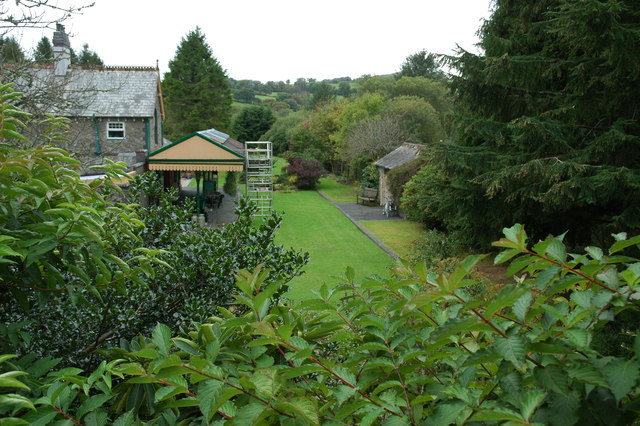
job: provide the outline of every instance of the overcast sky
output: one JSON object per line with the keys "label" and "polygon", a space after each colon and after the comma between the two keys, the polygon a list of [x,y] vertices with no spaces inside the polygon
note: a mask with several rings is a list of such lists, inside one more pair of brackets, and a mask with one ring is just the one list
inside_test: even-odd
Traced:
{"label": "overcast sky", "polygon": [[[178,0],[96,0],[95,6],[65,22],[72,46],[78,52],[84,42],[102,58],[106,65],[131,65],[154,66],[158,59],[161,73],[168,71],[168,62],[174,55],[181,38],[197,26],[202,29],[215,56],[231,78],[267,81],[294,80],[300,77],[322,79],[347,76],[355,78],[365,74],[388,74],[398,71],[406,56],[424,49],[437,53],[452,53],[457,45],[475,52],[476,34],[482,19],[489,16],[490,0],[325,0],[321,1],[299,0]],[[52,39],[52,31],[36,29],[22,36],[23,47],[34,46],[43,34]]]}

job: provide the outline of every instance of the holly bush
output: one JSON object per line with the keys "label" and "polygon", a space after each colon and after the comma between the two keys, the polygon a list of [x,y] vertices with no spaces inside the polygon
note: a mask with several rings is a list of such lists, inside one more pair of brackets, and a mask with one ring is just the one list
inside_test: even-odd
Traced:
{"label": "holly bush", "polygon": [[[235,271],[263,264],[269,268],[269,279],[287,283],[294,277],[302,273],[301,269],[308,261],[308,254],[274,244],[274,235],[282,220],[282,215],[275,213],[254,225],[252,217],[255,207],[244,200],[240,201],[236,210],[238,220],[219,229],[201,227],[191,221],[192,203],[174,204],[176,194],[157,192],[154,198],[155,202],[147,207],[130,206],[142,226],[131,230],[138,246],[124,248],[117,254],[123,263],[135,264],[137,247],[145,247],[153,252],[162,263],[154,266],[152,276],[145,277],[143,285],[125,287],[107,286],[97,295],[81,288],[75,292],[87,303],[78,304],[67,294],[62,294],[50,302],[37,305],[25,312],[16,302],[7,301],[0,309],[0,316],[7,325],[6,333],[11,339],[8,349],[16,352],[64,358],[62,365],[89,368],[101,361],[94,351],[100,347],[117,345],[120,339],[130,339],[137,335],[150,333],[156,323],[163,322],[177,331],[187,331],[193,321],[201,322],[214,313],[217,306],[227,306],[233,302]],[[133,191],[132,197],[137,198],[139,193]]]}
{"label": "holly bush", "polygon": [[[133,179],[130,197],[137,200],[144,191],[153,201],[148,207],[113,201],[115,193],[121,191],[112,181],[124,174],[121,165],[113,163],[99,167],[107,171],[106,178],[83,182],[78,175],[78,161],[62,149],[47,144],[23,150],[19,145],[27,140],[20,134],[24,113],[14,105],[20,98],[8,85],[0,86],[0,203],[0,351],[39,357],[60,357],[62,366],[91,368],[100,363],[94,349],[118,344],[119,339],[130,339],[139,333],[148,334],[159,320],[179,330],[188,327],[192,321],[202,321],[212,314],[217,306],[227,306],[233,299],[235,271],[263,264],[271,270],[269,279],[287,282],[300,273],[308,258],[308,254],[274,244],[274,234],[283,217],[275,213],[255,225],[252,220],[253,207],[244,200],[237,206],[238,221],[221,229],[201,228],[191,221],[192,204],[175,204],[176,193],[164,193],[155,175],[147,175]],[[55,142],[64,135],[65,121],[51,117],[43,125],[45,132],[40,142]]]}
{"label": "holly bush", "polygon": [[567,254],[562,235],[529,245],[522,225],[504,229],[505,237],[493,244],[505,250],[495,258],[498,263],[510,261],[508,272],[515,279],[488,302],[472,296],[476,281],[467,277],[482,256],[467,257],[450,273],[435,274],[422,265],[397,264],[392,278],[355,281],[353,270],[347,269],[345,283],[333,289],[322,287],[313,299],[297,305],[272,299],[283,283],[265,281],[268,273],[260,268],[238,272],[235,309],[218,308],[217,315],[179,336],[164,324],[158,324],[149,337],[138,337],[106,353],[107,359],[95,371],[84,374],[74,368],[42,375],[43,365],[34,379],[24,373],[39,369],[4,358],[5,386],[13,393],[2,395],[0,413],[19,420],[65,420],[95,424],[146,422],[156,424],[434,424],[631,424],[639,414],[640,337],[616,356],[603,356],[592,346],[593,335],[623,312],[638,312],[640,261],[621,252],[639,244],[640,238],[619,234],[608,251],[588,246],[583,254]]}

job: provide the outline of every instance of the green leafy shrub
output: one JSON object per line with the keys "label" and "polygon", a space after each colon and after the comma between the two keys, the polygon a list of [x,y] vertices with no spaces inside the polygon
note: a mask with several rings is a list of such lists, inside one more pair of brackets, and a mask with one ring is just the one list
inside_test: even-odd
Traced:
{"label": "green leafy shrub", "polygon": [[[89,367],[100,363],[93,351],[104,345],[115,345],[120,338],[129,339],[139,333],[148,333],[158,321],[166,322],[177,330],[208,317],[216,306],[227,306],[233,299],[235,270],[263,264],[270,268],[270,280],[285,282],[299,274],[309,255],[273,244],[274,233],[283,218],[276,213],[254,226],[251,216],[254,207],[243,201],[238,205],[236,222],[220,230],[198,227],[190,220],[193,204],[176,204],[177,192],[164,193],[156,175],[148,174],[133,179],[129,196],[137,202],[145,192],[151,202],[146,206],[113,202],[110,196],[121,190],[111,181],[123,174],[119,164],[108,164],[99,167],[107,172],[106,178],[83,183],[76,170],[78,161],[59,148],[44,146],[24,150],[16,147],[12,142],[25,139],[20,133],[23,112],[13,105],[20,98],[8,86],[0,86],[0,95],[4,113],[0,122],[0,280],[0,351],[44,357],[61,357],[63,365]],[[56,140],[64,132],[64,120],[50,118],[42,138],[46,141]]]}
{"label": "green leafy shrub", "polygon": [[408,259],[412,265],[424,261],[428,268],[434,268],[440,264],[445,260],[450,259],[459,259],[463,252],[463,247],[459,240],[453,235],[436,230],[432,229],[426,231],[425,236],[416,241],[412,248],[412,254]]}
{"label": "green leafy shrub", "polygon": [[379,185],[379,173],[377,168],[374,163],[370,163],[363,169],[361,173],[360,184],[362,188],[373,188],[378,189]]}
{"label": "green leafy shrub", "polygon": [[424,164],[424,160],[419,158],[394,168],[388,172],[388,186],[394,200],[399,203],[402,197],[405,184],[417,173]]}
{"label": "green leafy shrub", "polygon": [[515,279],[490,300],[477,300],[469,292],[478,282],[468,278],[480,256],[466,258],[450,273],[436,274],[423,265],[399,264],[392,279],[370,279],[355,283],[353,270],[347,270],[345,283],[331,290],[324,285],[313,298],[294,308],[273,298],[283,284],[266,282],[267,271],[239,272],[236,283],[239,291],[236,310],[218,308],[218,315],[178,337],[165,325],[158,324],[148,338],[139,337],[108,352],[110,359],[87,377],[76,370],[48,374],[24,390],[28,378],[16,364],[8,370],[14,397],[8,397],[0,412],[16,418],[51,416],[47,419],[89,421],[86,408],[89,403],[104,422],[140,420],[157,424],[229,422],[235,424],[541,424],[630,424],[639,417],[640,337],[634,337],[632,348],[621,356],[603,356],[591,345],[594,334],[623,311],[638,312],[639,260],[621,255],[623,249],[639,245],[640,238],[618,234],[616,243],[607,251],[589,246],[584,254],[567,254],[562,237],[550,237],[530,247],[522,226],[505,229],[505,237],[493,244],[505,250],[496,257],[498,263],[511,261],[508,271]]}
{"label": "green leafy shrub", "polygon": [[[100,359],[93,353],[98,347],[115,345],[121,339],[130,339],[139,334],[149,333],[156,323],[162,322],[177,330],[187,330],[193,321],[203,321],[214,312],[217,306],[227,306],[233,302],[235,271],[263,264],[270,268],[269,279],[285,283],[301,273],[301,269],[308,261],[308,254],[274,244],[274,234],[283,217],[276,213],[254,226],[252,216],[255,207],[242,199],[236,209],[237,221],[220,229],[201,228],[191,221],[192,203],[176,204],[177,194],[160,192],[156,203],[137,208],[137,216],[146,226],[135,231],[139,245],[154,249],[164,264],[154,267],[154,277],[147,277],[144,286],[114,287],[105,288],[99,296],[87,291],[79,291],[77,295],[88,303],[75,306],[69,295],[61,295],[52,303],[36,306],[26,312],[15,303],[5,303],[0,309],[0,318],[14,325],[12,329],[16,345],[9,346],[16,352],[64,358],[64,364],[86,367],[94,366]],[[137,191],[147,188],[153,194],[157,181],[141,177],[134,179],[131,197],[138,198]],[[135,261],[132,256],[135,251],[126,250],[120,255],[124,262]],[[19,336],[29,336],[27,341]]]}
{"label": "green leafy shrub", "polygon": [[231,171],[226,173],[225,183],[223,188],[226,193],[232,196],[236,196],[237,192],[238,185],[239,173],[237,172]]}
{"label": "green leafy shrub", "polygon": [[[77,353],[87,346],[80,343],[96,341],[99,335],[85,321],[95,318],[78,316],[78,312],[97,309],[88,299],[101,301],[111,292],[124,292],[126,288],[134,289],[144,285],[144,280],[153,275],[154,267],[163,263],[157,257],[159,252],[143,248],[136,234],[143,225],[132,206],[111,201],[110,196],[119,191],[111,179],[122,176],[122,165],[113,163],[98,166],[107,173],[105,178],[84,183],[79,177],[78,161],[63,150],[46,144],[27,149],[19,149],[17,142],[31,144],[21,133],[22,125],[20,118],[26,115],[13,104],[19,102],[19,95],[13,92],[10,85],[1,85],[0,92],[3,113],[0,123],[0,321],[0,350],[24,353],[33,352],[37,356],[43,356],[48,348],[66,348]],[[66,130],[65,120],[49,117],[45,122],[41,143],[56,142]],[[40,310],[52,306],[64,307],[63,323],[52,321],[55,316],[38,317]],[[55,335],[63,329],[67,332],[61,336]]]}

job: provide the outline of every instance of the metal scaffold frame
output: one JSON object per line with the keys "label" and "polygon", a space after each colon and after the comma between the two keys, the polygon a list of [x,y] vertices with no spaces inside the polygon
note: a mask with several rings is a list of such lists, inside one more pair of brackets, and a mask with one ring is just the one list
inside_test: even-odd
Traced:
{"label": "metal scaffold frame", "polygon": [[273,176],[272,172],[273,168],[272,143],[267,141],[253,141],[249,142],[245,142],[245,147],[246,169],[245,167],[246,185],[245,196],[256,204],[257,207],[256,216],[267,216],[271,214],[273,206]]}

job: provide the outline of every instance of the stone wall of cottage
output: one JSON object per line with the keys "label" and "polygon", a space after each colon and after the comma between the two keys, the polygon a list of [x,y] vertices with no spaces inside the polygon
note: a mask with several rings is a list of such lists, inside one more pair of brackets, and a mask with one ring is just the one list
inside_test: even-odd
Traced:
{"label": "stone wall of cottage", "polygon": [[[146,161],[147,149],[146,118],[75,118],[71,120],[69,140],[60,146],[73,153],[81,161],[84,174],[92,174],[96,171],[89,171],[90,166],[103,164],[105,158],[115,161],[121,161],[127,164],[128,171],[139,167],[138,163]],[[150,117],[149,122],[149,147],[152,152],[162,147],[162,127],[160,118],[156,121]],[[125,139],[109,139],[107,133],[107,122],[123,122],[125,127]],[[96,136],[96,123],[97,123],[100,154],[95,153],[97,149]]]}

